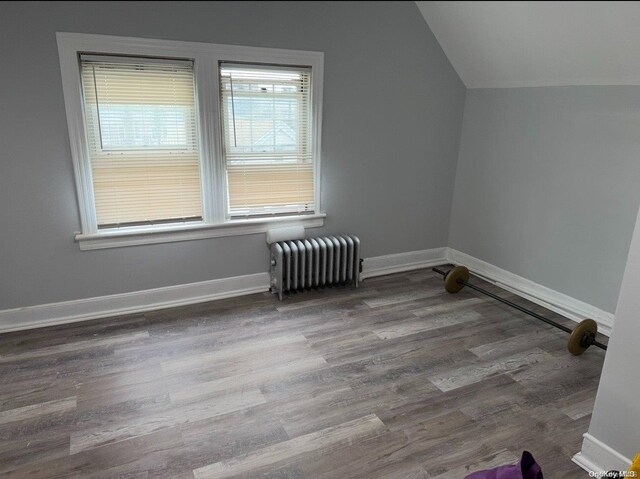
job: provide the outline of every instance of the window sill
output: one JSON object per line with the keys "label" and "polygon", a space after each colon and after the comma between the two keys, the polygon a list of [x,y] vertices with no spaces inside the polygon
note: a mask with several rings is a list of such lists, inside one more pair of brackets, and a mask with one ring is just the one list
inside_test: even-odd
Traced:
{"label": "window sill", "polygon": [[325,212],[320,214],[267,218],[259,218],[243,220],[234,220],[220,224],[207,224],[199,223],[184,225],[171,225],[151,227],[135,227],[115,229],[88,234],[76,233],[75,238],[81,250],[91,250],[183,241],[220,237],[263,233],[271,228],[279,226],[301,225],[307,228],[320,227],[324,225]]}

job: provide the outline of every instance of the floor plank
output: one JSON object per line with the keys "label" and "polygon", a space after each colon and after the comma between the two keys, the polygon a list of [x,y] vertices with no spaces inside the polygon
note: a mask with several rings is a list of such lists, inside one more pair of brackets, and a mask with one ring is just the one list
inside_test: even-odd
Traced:
{"label": "floor plank", "polygon": [[76,407],[76,396],[57,400],[49,401],[45,402],[2,411],[0,411],[0,425],[16,421],[20,421],[26,419],[32,419],[39,416],[59,412],[68,411]]}
{"label": "floor plank", "polygon": [[314,432],[299,436],[294,438],[259,450],[242,457],[216,463],[194,470],[195,479],[220,479],[233,477],[250,472],[255,475],[260,474],[263,469],[286,464],[293,459],[309,453],[321,453],[325,450],[337,449],[342,446],[351,444],[355,441],[381,433],[384,429],[384,425],[377,416],[373,415],[367,416]]}

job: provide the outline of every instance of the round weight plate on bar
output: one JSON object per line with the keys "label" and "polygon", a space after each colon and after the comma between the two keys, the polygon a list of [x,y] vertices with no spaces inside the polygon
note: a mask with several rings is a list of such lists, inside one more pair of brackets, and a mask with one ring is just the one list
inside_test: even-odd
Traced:
{"label": "round weight plate on bar", "polygon": [[590,336],[594,338],[597,333],[597,323],[592,319],[586,319],[581,321],[572,332],[569,338],[567,346],[570,353],[574,355],[580,355],[592,344],[586,339]]}
{"label": "round weight plate on bar", "polygon": [[449,271],[444,278],[444,282],[445,290],[452,294],[458,292],[465,286],[457,281],[460,280],[467,282],[470,276],[469,271],[466,267],[462,266],[457,266]]}

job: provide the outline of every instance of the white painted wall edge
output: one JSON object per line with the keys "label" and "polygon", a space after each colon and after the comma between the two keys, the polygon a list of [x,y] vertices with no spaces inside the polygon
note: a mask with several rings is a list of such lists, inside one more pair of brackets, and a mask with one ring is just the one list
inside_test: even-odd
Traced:
{"label": "white painted wall edge", "polygon": [[[268,291],[269,287],[269,273],[264,272],[253,274],[119,294],[11,309],[0,311],[0,333],[69,323],[118,315],[136,313],[209,301]],[[450,262],[467,266],[473,273],[505,289],[576,321],[589,317],[597,321],[601,332],[608,336],[613,322],[613,315],[563,294],[550,289],[451,248],[442,247],[430,249],[365,258],[361,279],[426,268]]]}
{"label": "white painted wall edge", "polygon": [[0,332],[5,332],[37,328],[125,314],[135,313],[204,302],[220,299],[268,291],[269,287],[269,274],[264,272],[253,274],[233,277],[126,293],[39,305],[0,311]]}
{"label": "white painted wall edge", "polygon": [[612,470],[625,471],[630,467],[631,460],[588,433],[583,434],[583,443],[581,452],[574,455],[572,459],[575,463],[584,469],[589,472],[604,472]]}
{"label": "white painted wall edge", "polygon": [[361,280],[368,278],[384,275],[426,268],[446,263],[446,259],[447,247],[430,249],[365,258],[361,275]]}
{"label": "white painted wall edge", "polygon": [[449,262],[466,266],[474,274],[496,285],[577,322],[581,321],[586,318],[594,319],[598,325],[598,331],[606,336],[610,335],[614,320],[614,315],[589,304],[534,282],[474,257],[451,248],[447,248],[447,258]]}

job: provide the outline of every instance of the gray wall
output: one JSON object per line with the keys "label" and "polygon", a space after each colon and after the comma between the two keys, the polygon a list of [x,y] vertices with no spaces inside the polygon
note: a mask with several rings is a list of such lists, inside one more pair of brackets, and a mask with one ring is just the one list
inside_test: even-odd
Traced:
{"label": "gray wall", "polygon": [[610,312],[614,312],[640,197],[640,87],[544,87],[546,88],[478,89],[467,92],[451,222],[449,246]]}
{"label": "gray wall", "polygon": [[92,33],[325,51],[325,79],[322,165],[323,202],[327,215],[326,232],[353,232],[361,237],[366,257],[436,247],[446,245],[465,89],[413,2],[290,2],[65,2],[3,3],[0,19],[0,91],[3,99],[0,111],[0,226],[0,309],[110,294],[266,271],[268,258],[263,235],[258,235],[82,252],[71,238],[79,223],[55,36],[56,31]]}

